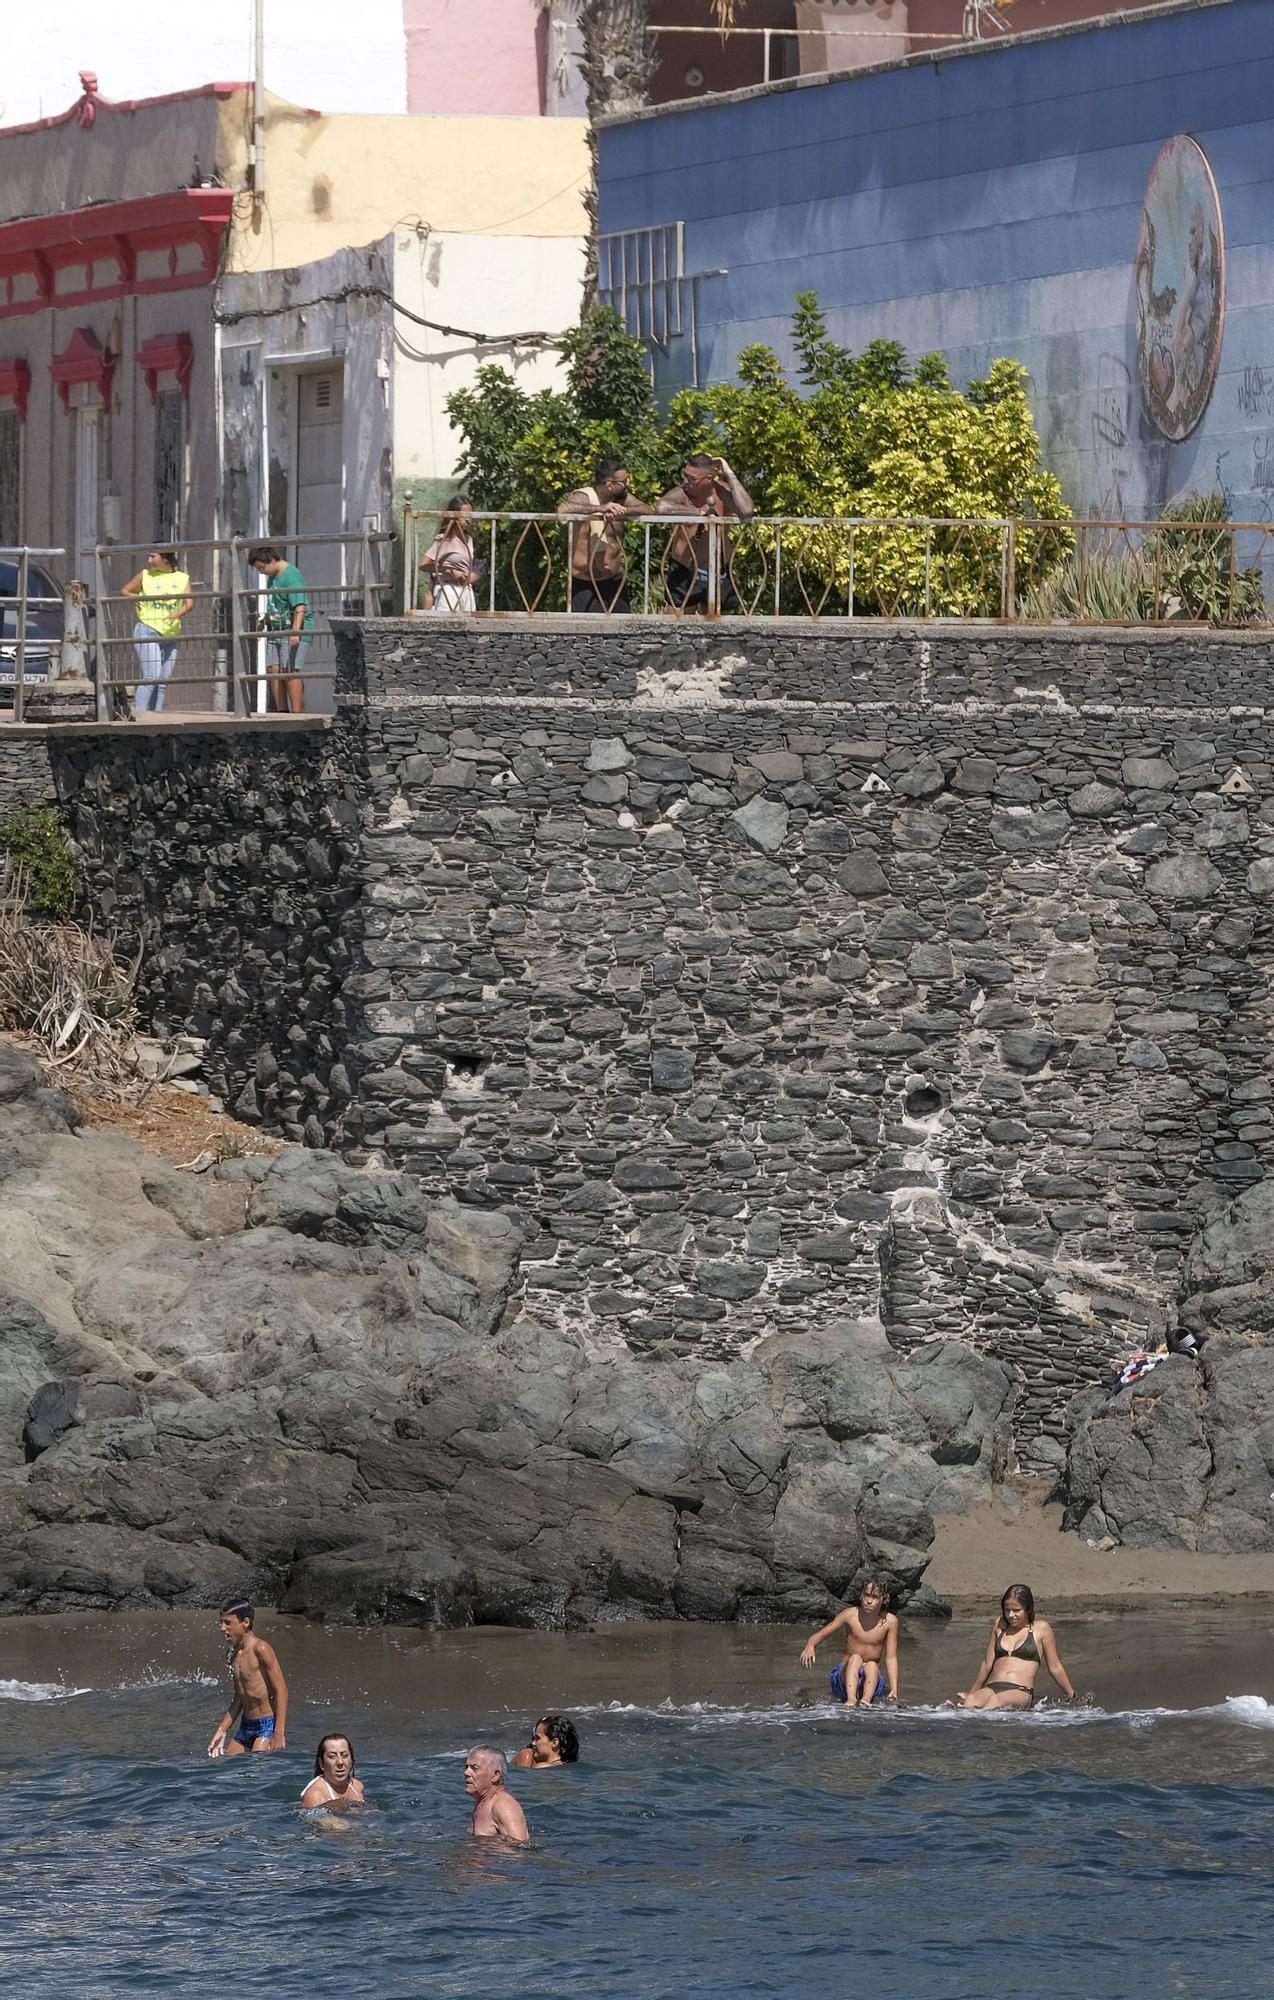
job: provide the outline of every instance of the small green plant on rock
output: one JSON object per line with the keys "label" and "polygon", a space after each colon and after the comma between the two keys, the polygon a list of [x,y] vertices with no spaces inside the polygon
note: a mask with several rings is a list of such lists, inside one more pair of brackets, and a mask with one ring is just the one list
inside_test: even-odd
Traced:
{"label": "small green plant on rock", "polygon": [[56,807],[23,803],[14,807],[0,822],[0,859],[21,872],[25,885],[25,899],[29,913],[57,921],[69,916],[75,900],[76,872],[63,814]]}

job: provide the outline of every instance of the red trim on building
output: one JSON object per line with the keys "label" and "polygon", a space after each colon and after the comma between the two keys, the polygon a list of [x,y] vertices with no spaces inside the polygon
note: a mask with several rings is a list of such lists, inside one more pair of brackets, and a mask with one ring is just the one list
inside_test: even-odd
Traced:
{"label": "red trim on building", "polygon": [[6,396],[12,399],[21,421],[26,420],[31,377],[30,367],[25,360],[20,359],[7,362],[0,362],[0,396]]}
{"label": "red trim on building", "polygon": [[137,350],[136,359],[142,370],[151,401],[155,402],[159,375],[169,372],[175,374],[181,393],[188,396],[195,347],[189,334],[183,333],[155,336],[143,342]]}
{"label": "red trim on building", "polygon": [[[82,129],[91,129],[98,113],[128,114],[209,97],[221,99],[253,91],[252,82],[215,82],[179,91],[133,100],[107,100],[98,95],[94,78],[94,88],[86,90],[65,112],[11,126],[0,126],[0,141],[16,135],[51,129],[73,123],[79,124]],[[307,119],[318,119],[324,115],[320,110],[290,105],[292,112],[300,111]]]}
{"label": "red trim on building", "polygon": [[65,111],[37,120],[0,128],[0,140],[15,135],[56,128],[72,122],[83,123],[83,108],[90,103],[96,111],[131,113],[141,109],[189,101],[208,96],[220,98],[251,90],[253,86],[247,82],[219,82],[150,98],[119,101],[107,100],[88,90]]}
{"label": "red trim on building", "polygon": [[[31,218],[0,225],[0,320],[52,307],[73,307],[93,302],[206,285],[216,278],[223,240],[233,212],[234,190],[217,188],[195,188]],[[168,274],[140,279],[135,275],[138,253],[157,249],[170,251]],[[88,283],[72,292],[57,292],[54,279],[59,268],[87,265]],[[201,251],[198,268],[179,272],[176,268],[177,251],[193,244]],[[33,278],[35,296],[14,298],[14,279]],[[98,281],[94,272],[97,265],[110,265],[111,276]]]}
{"label": "red trim on building", "polygon": [[64,407],[69,408],[70,387],[86,383],[96,387],[104,403],[109,405],[111,384],[115,363],[92,330],[80,327],[76,329],[62,354],[55,356],[49,364],[50,373],[57,386]]}

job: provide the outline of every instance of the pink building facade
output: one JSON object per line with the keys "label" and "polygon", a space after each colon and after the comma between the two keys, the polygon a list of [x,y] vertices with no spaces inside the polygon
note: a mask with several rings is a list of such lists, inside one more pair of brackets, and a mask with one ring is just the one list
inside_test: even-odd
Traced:
{"label": "pink building facade", "polygon": [[[790,76],[851,70],[916,54],[938,54],[964,37],[967,0],[736,0],[737,33],[721,36],[707,0],[647,0],[654,67],[648,99],[655,106],[740,89]],[[407,109],[414,113],[585,116],[587,107],[580,71],[579,0],[403,0],[407,64]],[[1117,10],[1110,0],[990,0],[983,34],[995,39],[998,25],[1010,34],[1068,25]],[[1124,10],[1154,4],[1156,0],[1118,0]]]}

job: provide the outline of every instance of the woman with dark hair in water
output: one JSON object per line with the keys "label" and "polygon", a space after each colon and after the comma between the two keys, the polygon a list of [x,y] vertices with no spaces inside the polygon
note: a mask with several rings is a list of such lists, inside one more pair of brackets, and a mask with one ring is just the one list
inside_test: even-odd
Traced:
{"label": "woman with dark hair in water", "polygon": [[1013,1584],[1003,1593],[999,1618],[995,1621],[979,1673],[968,1691],[957,1693],[956,1702],[965,1708],[1027,1710],[1035,1704],[1034,1685],[1042,1664],[1068,1700],[1076,1700],[1075,1692],[1059,1656],[1052,1627],[1045,1619],[1037,1619],[1032,1589],[1023,1584]]}
{"label": "woman with dark hair in water", "polygon": [[363,1784],[355,1776],[355,1753],[351,1740],[343,1733],[333,1732],[320,1738],[315,1760],[315,1775],[301,1795],[301,1803],[306,1807],[360,1804],[364,1802]]}
{"label": "woman with dark hair in water", "polygon": [[549,1713],[534,1724],[531,1741],[512,1758],[514,1767],[540,1769],[553,1768],[579,1760],[579,1739],[573,1723],[564,1715]]}

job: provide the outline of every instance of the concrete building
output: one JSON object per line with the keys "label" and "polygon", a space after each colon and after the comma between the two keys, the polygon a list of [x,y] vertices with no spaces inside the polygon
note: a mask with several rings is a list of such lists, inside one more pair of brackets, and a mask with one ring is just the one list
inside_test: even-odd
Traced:
{"label": "concrete building", "polygon": [[269,96],[262,163],[253,167],[252,91],[246,84],[215,84],[146,101],[110,104],[90,79],[69,112],[0,133],[0,539],[67,548],[67,570],[84,572],[94,543],[261,533],[329,533],[389,526],[395,479],[433,496],[451,484],[457,448],[442,403],[489,356],[510,360],[533,386],[551,379],[555,359],[544,339],[577,318],[583,261],[586,142],[577,120],[325,116]]}
{"label": "concrete building", "polygon": [[984,374],[992,358],[1009,354],[1026,364],[1045,458],[1077,511],[1142,519],[1188,491],[1222,487],[1238,520],[1274,518],[1274,14],[1268,0],[1185,0],[1104,21],[887,65],[852,77],[795,80],[709,102],[649,111],[600,131],[600,228],[646,243],[679,231],[685,270],[706,273],[695,284],[694,338],[674,337],[656,357],[660,388],[730,378],[743,346],[765,340],[788,359],[794,294],[816,290],[834,337],[858,351],[876,336],[898,339],[914,355],[941,349],[959,382]]}

